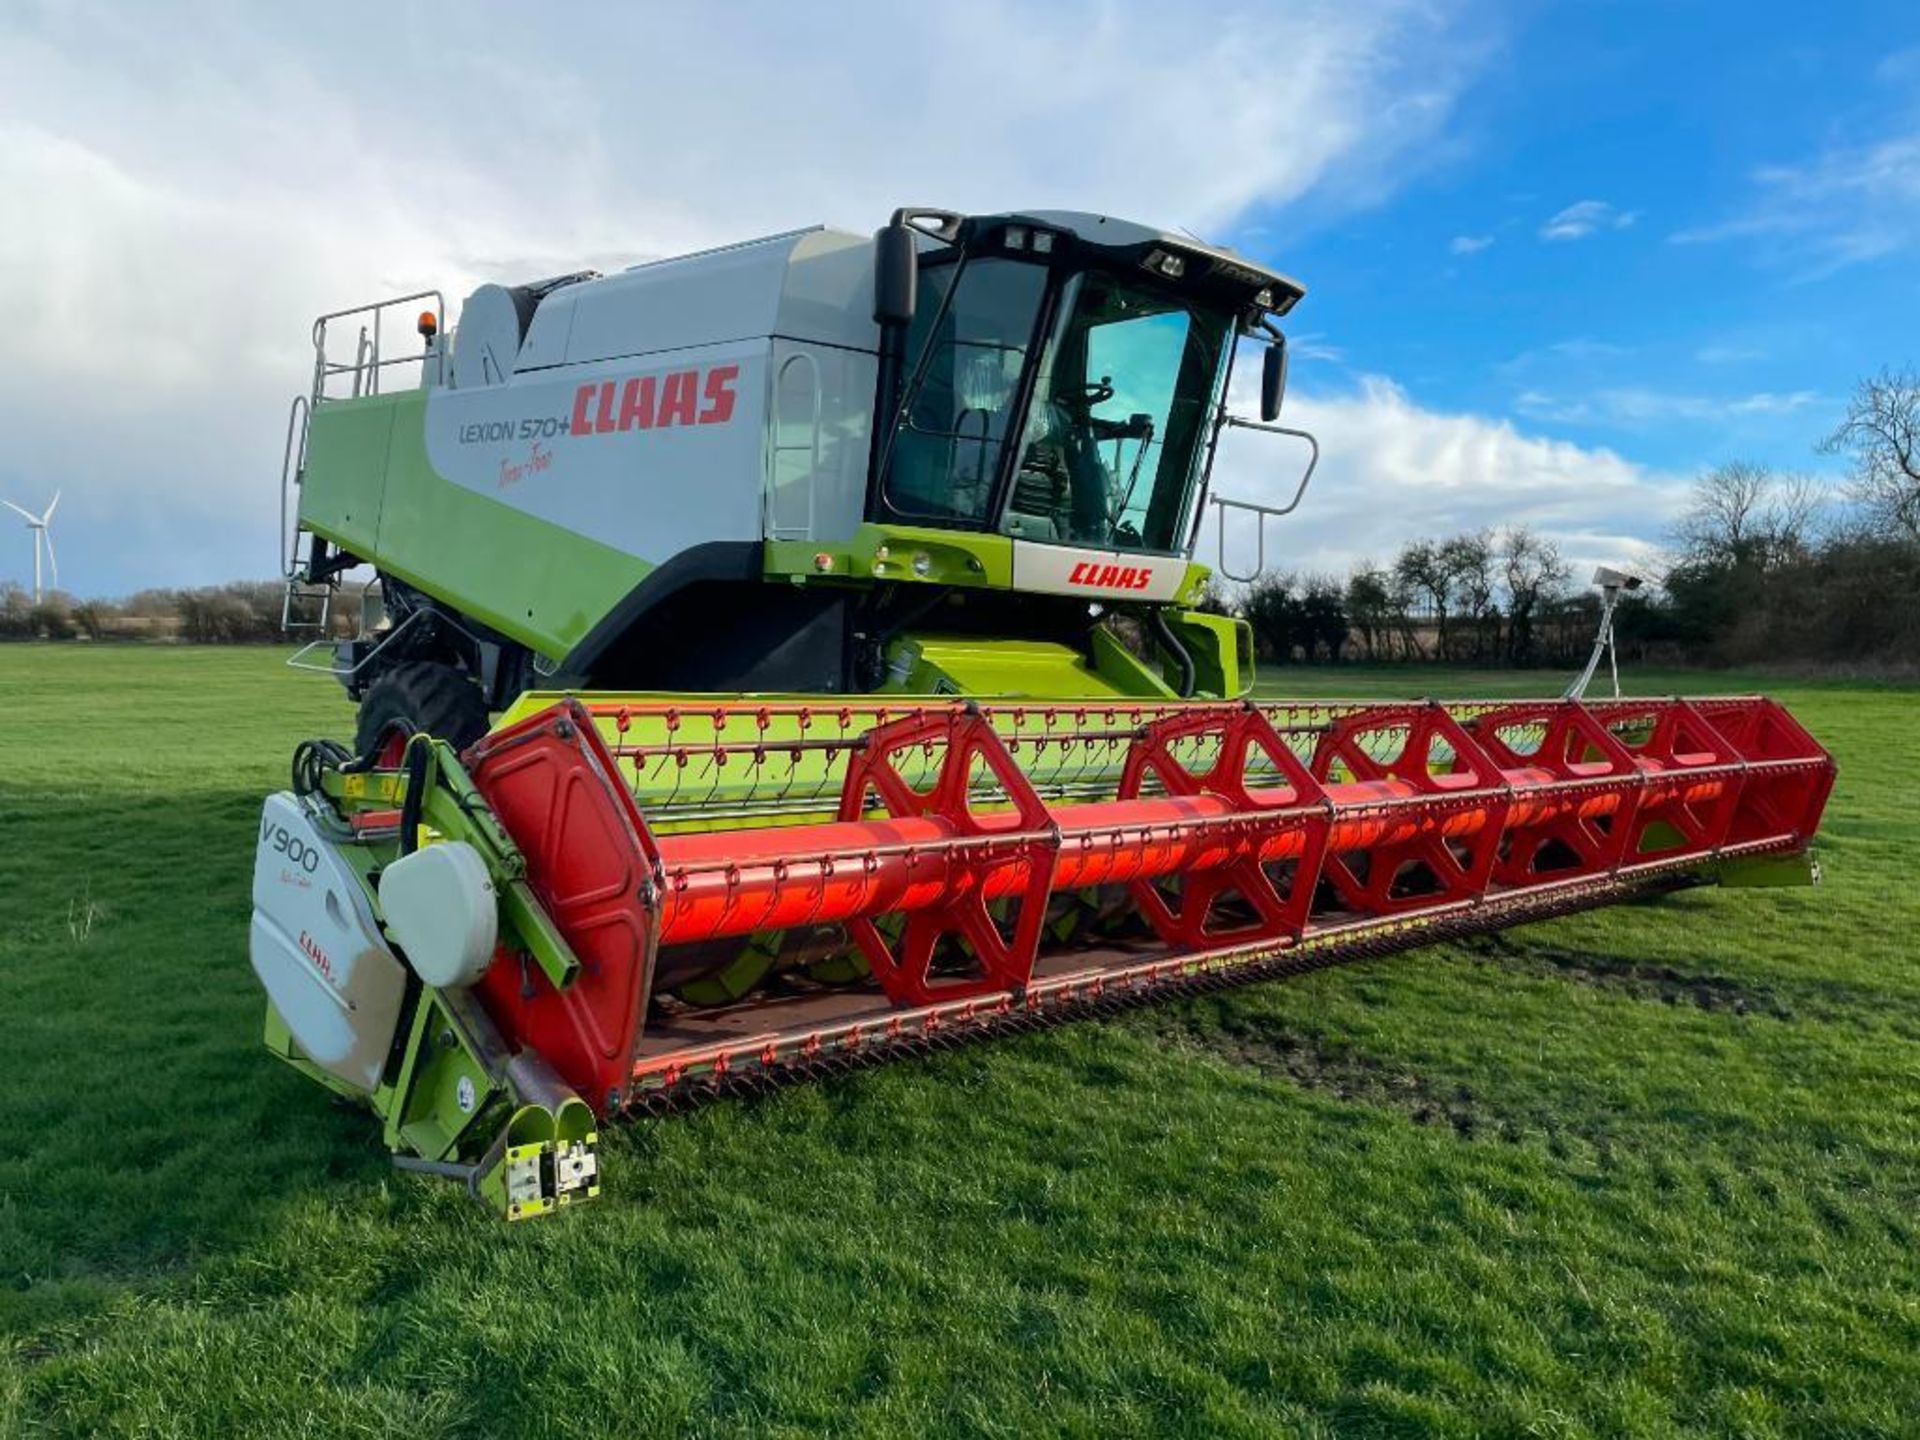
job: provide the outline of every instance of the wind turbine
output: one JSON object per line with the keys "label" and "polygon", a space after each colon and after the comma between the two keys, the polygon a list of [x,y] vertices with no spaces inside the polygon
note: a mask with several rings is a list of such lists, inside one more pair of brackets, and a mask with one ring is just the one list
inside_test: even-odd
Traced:
{"label": "wind turbine", "polygon": [[42,550],[44,546],[46,564],[50,569],[54,586],[58,585],[57,560],[51,538],[49,525],[61,497],[61,491],[57,491],[43,513],[38,516],[10,501],[0,500],[0,504],[5,505],[23,518],[33,533],[34,559],[33,600],[36,605],[41,603],[43,596],[42,573]]}

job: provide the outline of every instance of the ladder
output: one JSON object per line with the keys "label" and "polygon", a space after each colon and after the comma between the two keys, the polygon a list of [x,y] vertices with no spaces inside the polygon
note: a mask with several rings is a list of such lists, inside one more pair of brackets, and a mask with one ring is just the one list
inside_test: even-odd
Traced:
{"label": "ladder", "polygon": [[[439,291],[430,289],[319,316],[313,324],[314,368],[309,393],[294,396],[289,409],[280,482],[279,561],[284,584],[281,624],[283,632],[309,631],[327,635],[337,578],[313,578],[314,537],[298,525],[298,494],[306,470],[310,421],[315,408],[332,400],[364,398],[382,393],[383,374],[394,366],[418,366],[421,385],[444,383],[445,374],[444,299]],[[389,312],[422,302],[429,302],[433,336],[419,354],[383,355],[383,338],[390,324]],[[328,355],[329,326],[351,341],[352,358],[342,362]],[[329,393],[330,382],[344,382],[345,394]]]}
{"label": "ladder", "polygon": [[309,578],[313,537],[295,524],[289,529],[290,516],[297,517],[297,492],[304,476],[311,405],[308,395],[296,395],[291,402],[286,432],[280,488],[280,564],[284,584],[281,623],[282,632],[317,631],[324,635],[329,625],[334,585],[332,581],[316,582]]}

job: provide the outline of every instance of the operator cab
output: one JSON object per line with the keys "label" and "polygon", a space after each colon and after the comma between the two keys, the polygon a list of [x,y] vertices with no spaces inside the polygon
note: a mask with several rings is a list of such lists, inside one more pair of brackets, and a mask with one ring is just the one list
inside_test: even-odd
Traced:
{"label": "operator cab", "polygon": [[901,211],[889,228],[910,230],[916,244],[890,248],[909,273],[889,275],[889,231],[881,231],[875,309],[895,343],[881,373],[880,413],[898,419],[879,428],[870,515],[883,522],[995,532],[1023,542],[1169,556],[1187,551],[1237,336],[1272,329],[1304,292],[1296,282],[1196,241],[1093,215],[1054,212],[965,218],[943,212]]}

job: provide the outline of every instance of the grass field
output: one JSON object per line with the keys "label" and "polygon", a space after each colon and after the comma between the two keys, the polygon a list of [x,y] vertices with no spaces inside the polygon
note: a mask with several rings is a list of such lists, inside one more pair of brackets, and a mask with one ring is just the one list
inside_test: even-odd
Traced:
{"label": "grass field", "polygon": [[[1797,684],[1775,688],[1841,760],[1817,891],[1704,892],[973,1050],[616,1133],[603,1200],[553,1223],[502,1226],[444,1183],[393,1174],[371,1126],[265,1056],[245,943],[253,821],[300,737],[350,731],[348,708],[328,681],[287,673],[267,651],[0,647],[0,1089],[11,1135],[0,1153],[0,1434],[265,1435],[919,1434],[1920,1434],[1920,691]],[[1439,688],[1432,673],[1286,675],[1291,690],[1410,693]],[[1541,689],[1551,677],[1456,676],[1445,693]],[[1750,678],[1637,676],[1646,690],[1751,688]]]}

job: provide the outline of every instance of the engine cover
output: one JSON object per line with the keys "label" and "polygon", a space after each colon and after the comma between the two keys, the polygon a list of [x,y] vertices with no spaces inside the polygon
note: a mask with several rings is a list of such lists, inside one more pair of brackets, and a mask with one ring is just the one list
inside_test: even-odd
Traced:
{"label": "engine cover", "polygon": [[266,800],[257,839],[250,945],[251,964],[300,1050],[319,1067],[370,1094],[379,1084],[404,999],[406,971],[384,942],[360,878],[318,830],[297,797],[282,791]]}

